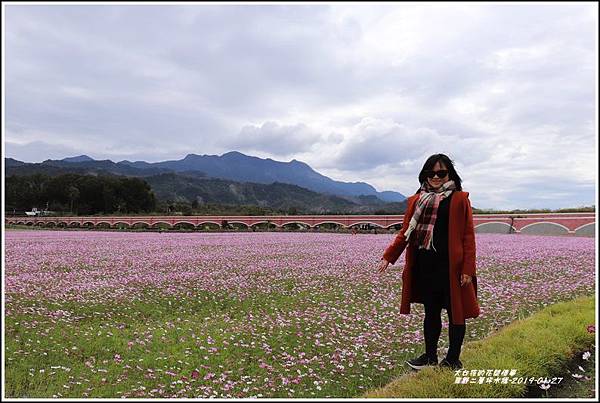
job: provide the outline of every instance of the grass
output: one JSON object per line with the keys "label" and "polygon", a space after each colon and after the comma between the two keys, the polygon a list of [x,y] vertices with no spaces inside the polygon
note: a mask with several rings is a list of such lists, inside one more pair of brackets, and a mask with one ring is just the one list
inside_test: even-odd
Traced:
{"label": "grass", "polygon": [[[333,295],[324,294],[307,298],[309,291],[290,294],[270,294],[260,298],[240,300],[228,298],[225,294],[210,292],[195,292],[193,298],[186,296],[163,296],[156,290],[148,290],[147,294],[135,300],[108,303],[90,304],[64,301],[60,303],[22,299],[12,302],[23,311],[6,318],[6,352],[9,357],[6,363],[6,396],[19,398],[30,397],[84,397],[135,396],[135,389],[147,392],[153,390],[155,397],[172,396],[176,391],[183,390],[187,396],[202,396],[202,391],[194,388],[212,382],[203,378],[213,370],[232,371],[250,379],[264,379],[270,375],[269,370],[260,365],[261,359],[275,367],[275,372],[290,373],[290,378],[297,376],[295,367],[290,370],[260,347],[264,341],[274,353],[283,351],[305,340],[286,328],[272,329],[260,322],[264,313],[272,313],[282,306],[308,307],[338,297]],[[323,395],[335,395],[340,386],[333,383],[320,388]],[[293,386],[297,389],[311,387],[314,380],[308,377]],[[60,310],[71,314],[49,321],[47,313]],[[329,350],[322,347],[315,347],[306,351],[309,358]],[[356,378],[363,374],[367,377],[372,369],[356,368]],[[190,379],[194,369],[201,373],[198,380]],[[243,392],[242,386],[231,389],[232,395]],[[356,382],[354,395],[360,393],[361,382]],[[218,353],[208,353],[213,346],[218,346]],[[304,325],[298,322],[295,327],[304,331]],[[281,283],[281,289],[289,289],[289,284]]]}
{"label": "grass", "polygon": [[[6,397],[82,397],[135,396],[136,389],[145,395],[152,390],[155,397],[170,396],[177,390],[185,390],[186,396],[199,394],[199,390],[194,391],[209,373],[202,368],[231,370],[251,379],[261,379],[269,376],[269,371],[260,365],[261,359],[275,366],[275,371],[285,373],[284,363],[273,360],[260,346],[265,341],[273,351],[285,350],[301,340],[286,329],[262,329],[259,322],[250,327],[260,335],[269,334],[267,339],[244,331],[250,313],[259,321],[262,313],[271,312],[283,305],[303,305],[306,300],[302,295],[270,295],[263,299],[237,301],[211,293],[196,294],[194,299],[163,296],[148,289],[148,295],[138,300],[90,305],[64,302],[57,306],[41,301],[19,301],[26,313],[6,317],[6,351],[9,358],[6,368]],[[579,351],[589,348],[595,336],[587,331],[587,325],[594,323],[594,297],[585,297],[547,307],[532,316],[512,323],[482,340],[466,343],[460,356],[467,369],[517,369],[516,377],[543,377],[562,376],[574,387],[570,374],[564,373],[565,365]],[[419,372],[404,376],[379,389],[368,392],[365,397],[510,397],[525,396],[529,388],[524,384],[456,385],[453,371],[428,368]],[[384,384],[384,378],[377,378],[377,371],[356,366],[354,380],[346,379],[348,388],[358,396],[365,377],[369,377],[372,385]],[[50,321],[42,313],[60,308],[71,315]],[[321,385],[322,396],[339,394],[340,385]],[[314,347],[306,353],[311,357],[327,351]],[[190,378],[196,368],[201,374],[196,386]],[[333,295],[322,295],[312,303],[331,299]],[[219,354],[206,353],[212,346],[219,346]],[[191,385],[186,388],[176,383],[182,379]],[[232,389],[232,396],[243,391],[240,386]],[[334,365],[326,365],[328,371],[335,371]],[[313,379],[303,379],[298,388]],[[296,329],[304,329],[299,322]]]}
{"label": "grass", "polygon": [[[581,351],[588,350],[594,345],[595,335],[587,330],[587,326],[595,323],[595,301],[593,296],[579,298],[549,306],[527,318],[512,323],[483,339],[465,344],[461,352],[462,370],[497,369],[516,369],[515,378],[561,377],[566,381],[572,382],[571,375],[567,372],[568,364],[575,359]],[[468,384],[455,383],[456,376],[463,376],[451,370],[434,367],[428,367],[420,371],[403,376],[380,388],[368,391],[363,397],[376,398],[500,398],[525,397],[530,389],[525,382],[511,383],[513,377],[509,375],[510,383]]]}
{"label": "grass", "polygon": [[[596,377],[595,370],[595,356],[593,353],[594,349],[593,347],[589,350],[578,352],[568,362],[564,372],[564,379],[556,386],[552,385],[545,391],[537,385],[531,385],[528,389],[526,397],[535,398],[595,398],[595,381]],[[586,359],[585,355],[586,353],[590,355]]]}

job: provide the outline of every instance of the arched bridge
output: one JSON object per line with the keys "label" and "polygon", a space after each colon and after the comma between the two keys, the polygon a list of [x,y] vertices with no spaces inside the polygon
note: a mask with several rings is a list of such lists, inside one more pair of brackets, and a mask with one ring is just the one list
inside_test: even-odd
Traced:
{"label": "arched bridge", "polygon": [[[391,230],[400,229],[403,219],[403,215],[284,215],[280,216],[83,216],[61,217],[52,216],[44,217],[6,217],[5,224],[30,225],[49,227],[94,227],[101,226],[113,228],[118,228],[139,226],[148,227],[172,227],[180,225],[192,226],[196,228],[209,224],[221,226],[226,222],[230,224],[238,224],[249,228],[261,224],[270,224],[276,227],[282,227],[291,224],[299,225],[309,228],[325,224],[334,224],[346,228],[365,225]],[[490,214],[473,216],[476,232],[489,233],[519,233],[534,234],[595,236],[595,213],[553,213],[531,214]]]}

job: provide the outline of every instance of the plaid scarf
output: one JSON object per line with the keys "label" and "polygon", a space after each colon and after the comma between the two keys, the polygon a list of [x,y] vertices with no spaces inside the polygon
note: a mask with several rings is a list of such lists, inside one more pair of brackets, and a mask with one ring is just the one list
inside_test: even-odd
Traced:
{"label": "plaid scarf", "polygon": [[449,180],[436,190],[430,187],[427,181],[422,184],[414,212],[409,222],[409,226],[404,235],[407,241],[414,229],[416,229],[416,241],[420,249],[436,250],[433,244],[433,230],[437,216],[437,210],[441,201],[452,193],[455,188],[455,181]]}

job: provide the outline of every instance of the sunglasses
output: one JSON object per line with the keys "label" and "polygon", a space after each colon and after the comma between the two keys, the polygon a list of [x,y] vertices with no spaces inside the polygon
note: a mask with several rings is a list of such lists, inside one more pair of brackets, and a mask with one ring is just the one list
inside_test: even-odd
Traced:
{"label": "sunglasses", "polygon": [[425,171],[425,174],[427,178],[434,178],[437,174],[437,177],[441,179],[446,177],[448,174],[448,170],[439,170],[437,171]]}

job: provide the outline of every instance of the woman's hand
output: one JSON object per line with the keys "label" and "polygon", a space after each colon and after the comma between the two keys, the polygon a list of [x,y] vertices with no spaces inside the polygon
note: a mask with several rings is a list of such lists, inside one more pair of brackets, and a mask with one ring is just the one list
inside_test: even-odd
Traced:
{"label": "woman's hand", "polygon": [[390,262],[383,258],[379,267],[378,271],[379,273],[383,273],[387,268]]}
{"label": "woman's hand", "polygon": [[466,284],[471,283],[472,279],[471,276],[465,274],[461,274],[461,278],[460,285],[462,286]]}

